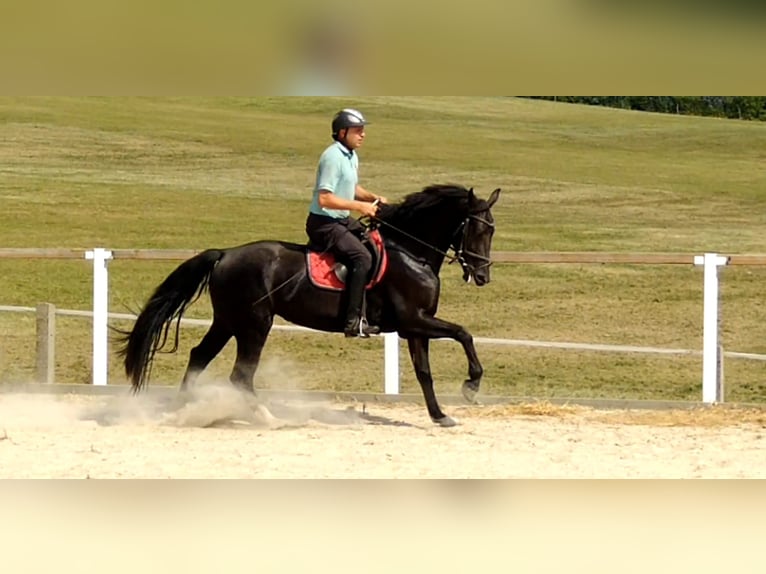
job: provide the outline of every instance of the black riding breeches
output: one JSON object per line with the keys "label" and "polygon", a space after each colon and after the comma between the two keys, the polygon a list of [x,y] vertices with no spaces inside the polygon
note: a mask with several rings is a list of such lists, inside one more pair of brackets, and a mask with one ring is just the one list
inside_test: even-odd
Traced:
{"label": "black riding breeches", "polygon": [[357,220],[351,218],[337,219],[309,213],[306,223],[306,232],[311,242],[311,247],[321,252],[326,251],[332,253],[338,261],[342,263],[351,271],[365,277],[370,271],[372,264],[372,256],[359,237],[364,229]]}

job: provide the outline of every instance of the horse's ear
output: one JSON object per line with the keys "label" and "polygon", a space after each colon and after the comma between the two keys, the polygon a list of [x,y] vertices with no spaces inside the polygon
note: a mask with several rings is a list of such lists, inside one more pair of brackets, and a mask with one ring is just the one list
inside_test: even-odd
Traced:
{"label": "horse's ear", "polygon": [[490,208],[495,204],[499,197],[501,190],[501,188],[496,188],[490,196],[487,201],[488,205]]}

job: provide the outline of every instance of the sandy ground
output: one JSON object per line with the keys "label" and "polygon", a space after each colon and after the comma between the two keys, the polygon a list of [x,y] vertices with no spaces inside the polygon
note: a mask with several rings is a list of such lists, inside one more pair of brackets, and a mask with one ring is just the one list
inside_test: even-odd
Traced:
{"label": "sandy ground", "polygon": [[191,398],[146,396],[140,397],[0,394],[0,478],[701,478],[766,477],[765,425],[751,422],[734,424],[664,426],[621,422],[621,412],[600,413],[584,410],[547,415],[518,413],[498,414],[498,410],[479,407],[444,409],[457,417],[461,425],[446,430],[433,425],[420,405],[346,404],[291,401],[268,403],[268,412],[255,408],[229,388],[213,386],[199,389]]}

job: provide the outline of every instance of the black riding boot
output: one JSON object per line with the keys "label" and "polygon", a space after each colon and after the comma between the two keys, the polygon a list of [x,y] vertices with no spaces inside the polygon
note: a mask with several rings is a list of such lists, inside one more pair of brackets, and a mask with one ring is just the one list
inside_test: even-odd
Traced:
{"label": "black riding boot", "polygon": [[380,334],[380,328],[376,326],[372,326],[367,323],[366,319],[362,314],[362,305],[366,280],[365,273],[360,273],[349,268],[346,279],[347,289],[348,303],[344,333],[345,337],[360,337],[367,338],[372,334]]}

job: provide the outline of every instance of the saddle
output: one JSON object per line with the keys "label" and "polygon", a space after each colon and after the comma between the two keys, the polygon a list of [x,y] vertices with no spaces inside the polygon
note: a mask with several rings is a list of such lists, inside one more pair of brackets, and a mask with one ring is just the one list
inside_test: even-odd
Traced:
{"label": "saddle", "polygon": [[[309,243],[307,251],[307,274],[312,284],[316,287],[323,289],[335,291],[345,291],[345,280],[347,273],[347,268],[341,263],[337,261],[331,253],[318,253]],[[381,282],[386,272],[388,263],[388,258],[382,238],[378,229],[370,229],[362,237],[362,243],[371,253],[373,261],[371,269],[365,289],[369,290]]]}

